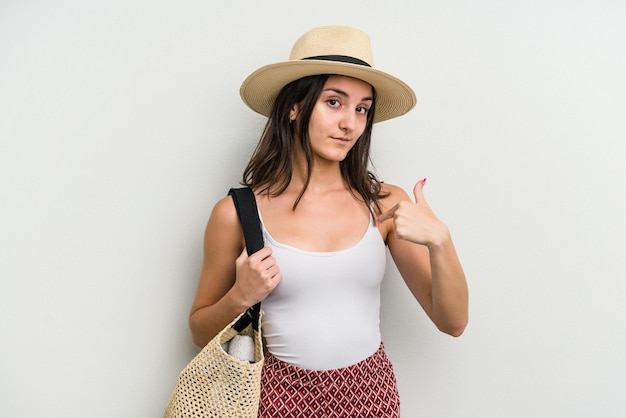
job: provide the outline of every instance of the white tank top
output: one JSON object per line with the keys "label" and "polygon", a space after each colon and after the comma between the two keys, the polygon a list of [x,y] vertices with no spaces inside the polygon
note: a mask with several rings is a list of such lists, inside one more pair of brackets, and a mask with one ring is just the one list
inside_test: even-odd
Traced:
{"label": "white tank top", "polygon": [[269,352],[281,360],[305,369],[324,370],[344,367],[355,364],[371,355],[378,349],[381,340],[379,324],[380,288],[386,265],[386,246],[374,222],[370,220],[367,230],[358,243],[348,249],[330,252],[311,252],[280,243],[273,239],[263,224],[265,245],[271,247],[282,275],[282,281],[261,304],[264,313],[262,328]]}

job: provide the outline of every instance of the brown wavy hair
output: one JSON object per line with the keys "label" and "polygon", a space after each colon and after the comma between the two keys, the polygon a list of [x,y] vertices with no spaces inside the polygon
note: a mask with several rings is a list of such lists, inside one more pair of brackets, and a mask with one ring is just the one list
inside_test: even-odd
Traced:
{"label": "brown wavy hair", "polygon": [[[304,186],[294,203],[293,210],[295,210],[310,182],[313,159],[308,127],[312,111],[330,75],[315,75],[302,78],[287,84],[280,92],[275,100],[270,114],[259,141],[248,164],[243,173],[242,184],[256,191],[277,196],[287,189],[293,173],[293,158],[295,151],[295,140],[299,137],[307,165],[307,175]],[[369,169],[371,163],[370,154],[370,146],[376,102],[376,92],[372,86],[374,99],[367,115],[366,127],[344,160],[340,162],[340,170],[345,184],[353,194],[364,202],[371,202],[380,212],[379,199],[387,196],[381,189],[381,183]],[[290,124],[290,113],[294,105],[298,105],[298,118]],[[373,208],[368,204],[371,213]]]}

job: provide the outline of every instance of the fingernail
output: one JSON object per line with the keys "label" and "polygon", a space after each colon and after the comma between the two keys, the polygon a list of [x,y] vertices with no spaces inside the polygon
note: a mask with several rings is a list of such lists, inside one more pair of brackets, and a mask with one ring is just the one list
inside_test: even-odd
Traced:
{"label": "fingernail", "polygon": [[427,178],[424,178],[422,181],[422,185],[426,185],[425,184],[427,180]]}

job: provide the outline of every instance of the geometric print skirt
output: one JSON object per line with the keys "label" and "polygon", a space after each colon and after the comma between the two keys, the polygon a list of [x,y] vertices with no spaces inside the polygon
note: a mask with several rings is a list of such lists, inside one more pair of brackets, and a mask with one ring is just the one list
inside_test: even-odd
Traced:
{"label": "geometric print skirt", "polygon": [[400,414],[400,403],[396,380],[392,365],[386,355],[381,341],[379,349],[368,358],[348,367],[328,370],[310,370],[297,367],[282,361],[270,354],[266,355],[261,381],[261,394],[258,418],[340,418],[365,417],[398,418]]}

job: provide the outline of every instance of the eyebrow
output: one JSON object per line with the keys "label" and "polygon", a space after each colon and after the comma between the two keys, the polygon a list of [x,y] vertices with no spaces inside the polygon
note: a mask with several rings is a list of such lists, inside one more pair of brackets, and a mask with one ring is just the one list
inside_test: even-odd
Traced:
{"label": "eyebrow", "polygon": [[[332,87],[322,90],[325,91],[332,91],[342,96],[346,97],[350,97],[348,93],[340,89]],[[360,100],[362,101],[373,101],[373,98],[371,97],[365,97]]]}

